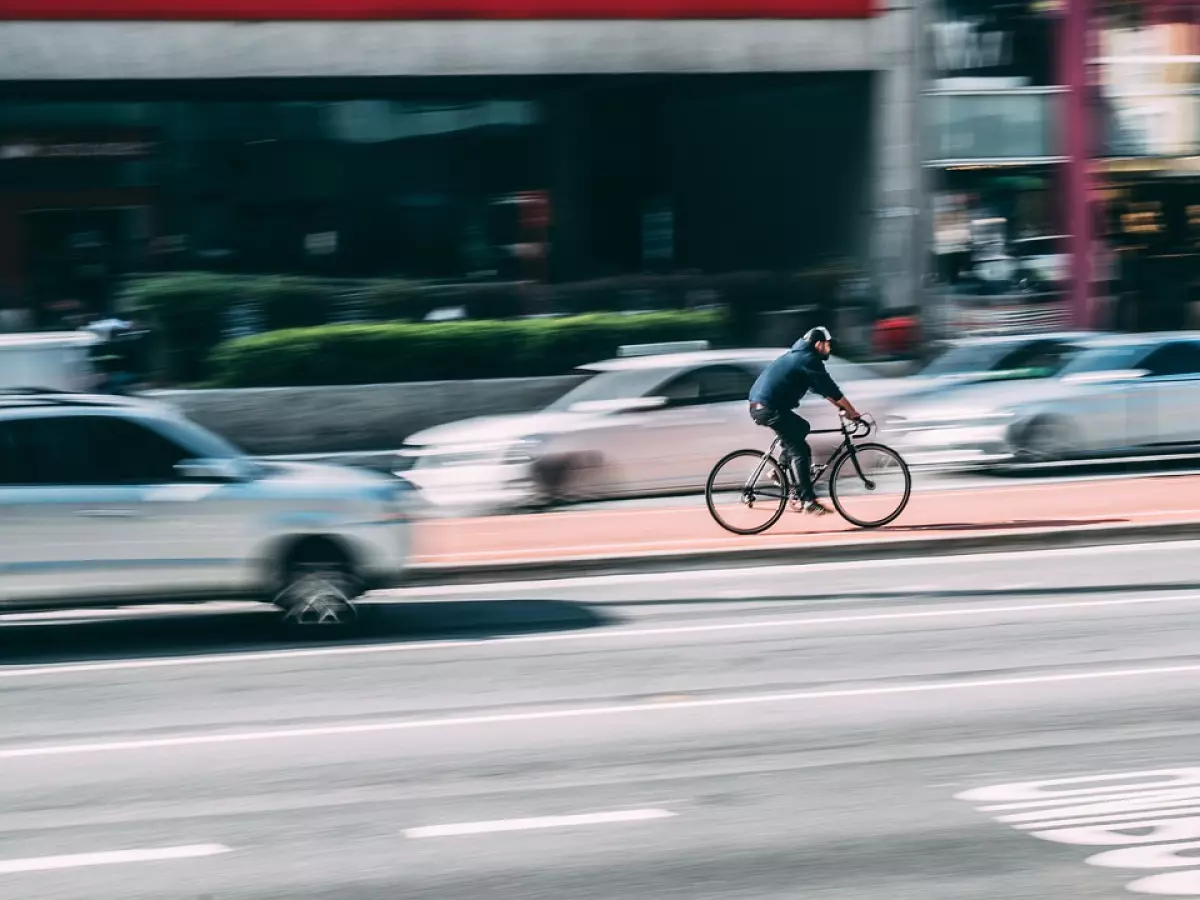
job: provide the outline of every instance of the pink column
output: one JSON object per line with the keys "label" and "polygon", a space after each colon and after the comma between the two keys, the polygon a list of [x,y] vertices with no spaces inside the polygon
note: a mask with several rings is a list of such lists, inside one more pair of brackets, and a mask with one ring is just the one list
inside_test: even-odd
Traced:
{"label": "pink column", "polygon": [[1071,318],[1075,327],[1088,328],[1093,324],[1092,295],[1092,245],[1094,225],[1090,211],[1090,182],[1091,132],[1087,100],[1090,0],[1065,0],[1058,45],[1060,83],[1066,87],[1063,138],[1063,152],[1066,157],[1066,216],[1070,237],[1071,272],[1069,302]]}

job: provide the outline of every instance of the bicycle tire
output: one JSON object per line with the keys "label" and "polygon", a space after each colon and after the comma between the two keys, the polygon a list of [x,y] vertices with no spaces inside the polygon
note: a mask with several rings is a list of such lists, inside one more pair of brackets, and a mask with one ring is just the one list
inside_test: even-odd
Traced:
{"label": "bicycle tire", "polygon": [[[708,477],[705,488],[706,505],[713,519],[724,529],[737,535],[753,535],[763,533],[777,523],[785,511],[791,487],[787,473],[774,457],[757,450],[739,450],[728,454],[715,464]],[[750,528],[738,527],[722,518],[714,500],[714,485],[721,470],[731,462],[742,457],[765,462],[768,467],[773,469],[777,477],[780,491],[775,510],[764,523]]]}
{"label": "bicycle tire", "polygon": [[845,465],[854,466],[854,462],[849,453],[843,454],[832,469],[829,480],[830,496],[835,509],[845,520],[858,527],[868,529],[879,528],[891,523],[902,514],[911,497],[912,479],[910,469],[898,452],[881,443],[863,443],[855,446],[855,453],[860,454],[869,451],[878,452],[895,460],[904,478],[904,490],[897,506],[888,514],[880,518],[867,521],[850,514],[840,500],[838,486],[840,473]]}

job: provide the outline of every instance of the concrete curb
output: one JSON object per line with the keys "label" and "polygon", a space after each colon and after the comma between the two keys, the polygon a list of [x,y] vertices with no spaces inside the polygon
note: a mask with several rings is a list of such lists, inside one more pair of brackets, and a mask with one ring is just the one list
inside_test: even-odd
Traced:
{"label": "concrete curb", "polygon": [[555,560],[525,560],[461,565],[419,564],[409,569],[401,587],[489,583],[513,580],[538,580],[591,575],[634,574],[721,568],[895,559],[918,557],[941,557],[986,553],[1101,546],[1160,541],[1182,541],[1200,538],[1200,522],[1175,522],[1155,524],[1032,529],[946,537],[876,540],[849,540],[809,546],[778,546],[685,552],[657,552],[608,557],[574,557]]}

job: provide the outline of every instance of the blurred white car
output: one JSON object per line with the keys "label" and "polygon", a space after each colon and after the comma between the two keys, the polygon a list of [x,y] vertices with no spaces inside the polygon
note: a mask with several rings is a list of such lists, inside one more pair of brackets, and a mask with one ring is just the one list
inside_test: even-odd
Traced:
{"label": "blurred white car", "polygon": [[88,332],[36,332],[30,333],[0,334],[0,388],[23,388],[36,387],[65,391],[83,391],[92,387],[96,377],[90,356],[93,347],[101,342],[98,336]]}
{"label": "blurred white car", "polygon": [[[429,429],[411,436],[402,449],[399,472],[433,505],[458,508],[512,508],[564,501],[701,490],[712,467],[726,452],[747,447],[767,449],[774,434],[751,423],[748,408],[748,392],[760,372],[786,348],[675,353],[614,359],[582,367],[588,378],[541,412],[478,418]],[[833,357],[827,364],[830,373],[860,409],[882,416],[891,397],[906,390],[899,380],[883,378],[867,367]],[[818,428],[836,428],[836,410],[822,398],[809,396],[798,410]],[[836,435],[813,437],[814,453],[828,451]]]}
{"label": "blurred white car", "polygon": [[1065,460],[1075,458],[1160,451],[1200,444],[1200,332],[1132,335],[1097,335],[1083,341],[1085,347],[1051,378],[960,385],[946,391],[930,390],[909,402],[897,405],[885,423],[894,444],[912,464],[987,464]]}

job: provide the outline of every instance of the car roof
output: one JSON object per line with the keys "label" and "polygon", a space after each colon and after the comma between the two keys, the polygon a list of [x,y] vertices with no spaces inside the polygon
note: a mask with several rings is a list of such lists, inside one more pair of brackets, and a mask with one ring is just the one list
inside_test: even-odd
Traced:
{"label": "car roof", "polygon": [[1072,341],[1088,341],[1107,334],[1102,332],[1076,331],[1062,331],[1062,332],[991,335],[956,339],[949,341],[955,347],[974,345],[984,346],[1049,340]]}
{"label": "car roof", "polygon": [[1150,346],[1157,344],[1180,341],[1187,342],[1195,342],[1200,341],[1200,332],[1196,331],[1182,332],[1166,332],[1094,335],[1085,342],[1087,349],[1104,349],[1108,348]]}
{"label": "car roof", "polygon": [[0,416],[15,412],[30,410],[65,412],[116,413],[121,412],[162,416],[172,414],[172,408],[160,402],[137,397],[78,393],[30,388],[0,388]]}
{"label": "car roof", "polygon": [[582,371],[602,372],[675,369],[684,369],[708,364],[771,362],[788,351],[787,347],[774,348],[757,348],[734,350],[712,350],[617,358],[591,363],[578,367]]}
{"label": "car roof", "polygon": [[6,334],[0,334],[0,348],[17,346],[27,347],[82,346],[87,348],[101,342],[99,336],[91,332],[79,331],[57,332],[26,332]]}

